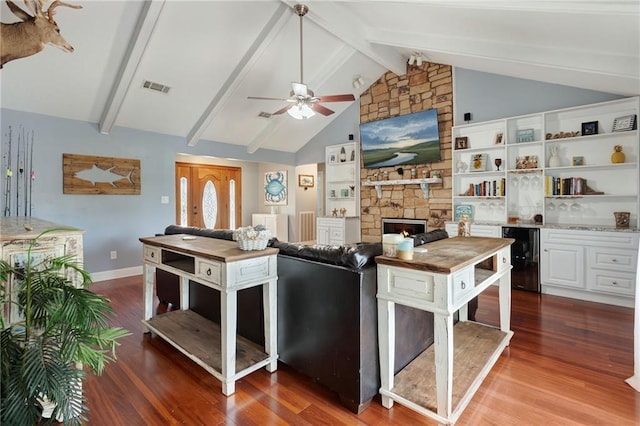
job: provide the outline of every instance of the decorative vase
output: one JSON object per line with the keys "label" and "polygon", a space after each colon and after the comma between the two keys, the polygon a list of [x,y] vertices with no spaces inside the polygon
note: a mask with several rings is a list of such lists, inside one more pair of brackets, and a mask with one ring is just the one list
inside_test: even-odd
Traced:
{"label": "decorative vase", "polygon": [[625,161],[625,155],[622,151],[622,146],[620,145],[615,145],[614,147],[614,151],[611,156],[611,162],[614,163],[624,163]]}
{"label": "decorative vase", "polygon": [[547,166],[550,167],[560,167],[561,165],[561,160],[559,154],[559,150],[557,146],[551,146],[550,151],[551,151],[551,155],[548,160]]}
{"label": "decorative vase", "polygon": [[339,155],[339,161],[342,162],[346,162],[346,152],[344,147],[341,147]]}
{"label": "decorative vase", "polygon": [[614,215],[616,228],[629,228],[630,220],[629,222],[630,216],[630,212],[613,212]]}

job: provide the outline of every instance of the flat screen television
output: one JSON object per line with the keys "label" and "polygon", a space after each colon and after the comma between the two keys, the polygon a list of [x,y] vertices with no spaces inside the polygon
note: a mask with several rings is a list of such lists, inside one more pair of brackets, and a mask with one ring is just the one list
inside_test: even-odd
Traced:
{"label": "flat screen television", "polygon": [[365,168],[374,168],[421,164],[437,162],[441,160],[437,113],[436,109],[428,110],[366,123],[360,124],[360,138],[363,156],[363,164]]}

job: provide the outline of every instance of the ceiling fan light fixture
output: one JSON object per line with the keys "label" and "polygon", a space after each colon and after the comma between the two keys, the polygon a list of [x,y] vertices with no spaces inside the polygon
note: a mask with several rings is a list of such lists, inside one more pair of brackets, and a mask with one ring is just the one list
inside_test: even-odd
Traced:
{"label": "ceiling fan light fixture", "polygon": [[292,117],[299,120],[307,119],[315,115],[315,113],[311,107],[305,103],[301,103],[293,106],[286,111]]}

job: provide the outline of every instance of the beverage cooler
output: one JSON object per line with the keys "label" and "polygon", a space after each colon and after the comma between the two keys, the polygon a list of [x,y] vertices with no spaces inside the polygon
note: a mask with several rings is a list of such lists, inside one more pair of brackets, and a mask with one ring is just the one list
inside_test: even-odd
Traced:
{"label": "beverage cooler", "polygon": [[536,292],[540,292],[539,265],[539,252],[540,244],[538,228],[513,227],[503,227],[503,238],[512,238],[516,241],[511,245],[511,257],[512,271],[511,278],[512,288]]}

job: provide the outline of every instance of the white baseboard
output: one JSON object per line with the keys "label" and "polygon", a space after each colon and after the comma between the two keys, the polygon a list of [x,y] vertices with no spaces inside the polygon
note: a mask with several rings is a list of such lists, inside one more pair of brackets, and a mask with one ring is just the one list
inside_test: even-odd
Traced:
{"label": "white baseboard", "polygon": [[125,268],[116,270],[104,271],[91,274],[92,281],[95,282],[120,278],[138,275],[142,275],[142,266],[137,266],[135,267]]}
{"label": "white baseboard", "polygon": [[625,380],[626,384],[627,383],[637,391],[640,392],[640,377],[638,376],[633,376]]}

